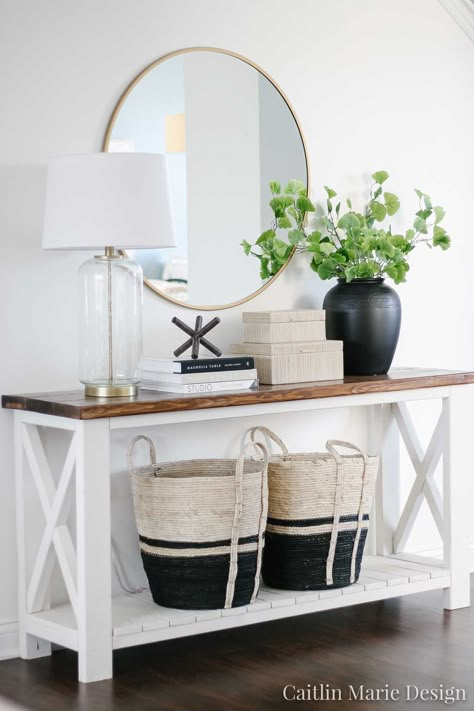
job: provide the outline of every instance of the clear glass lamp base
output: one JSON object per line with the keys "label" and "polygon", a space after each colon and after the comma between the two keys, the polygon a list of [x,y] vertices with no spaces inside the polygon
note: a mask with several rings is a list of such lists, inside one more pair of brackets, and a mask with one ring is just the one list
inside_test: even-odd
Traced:
{"label": "clear glass lamp base", "polygon": [[136,395],[141,378],[143,274],[141,268],[134,262],[115,253],[112,248],[107,247],[104,255],[89,260],[82,265],[79,272],[79,368],[80,380],[84,384],[86,396],[101,397],[130,397]]}

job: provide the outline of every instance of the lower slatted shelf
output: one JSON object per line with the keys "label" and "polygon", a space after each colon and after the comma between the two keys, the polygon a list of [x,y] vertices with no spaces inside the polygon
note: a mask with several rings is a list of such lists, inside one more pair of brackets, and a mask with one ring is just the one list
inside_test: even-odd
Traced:
{"label": "lower slatted shelf", "polygon": [[[381,557],[365,556],[361,574],[357,584],[345,588],[320,591],[282,591],[261,586],[256,602],[245,607],[222,610],[179,610],[160,607],[154,604],[149,592],[134,594],[123,594],[113,598],[112,609],[113,645],[114,649],[256,623],[287,617],[315,612],[418,592],[450,587],[450,572],[441,565],[419,563],[391,556]],[[77,650],[77,631],[74,613],[70,605],[61,605],[53,609],[28,615],[27,628],[30,633]]]}

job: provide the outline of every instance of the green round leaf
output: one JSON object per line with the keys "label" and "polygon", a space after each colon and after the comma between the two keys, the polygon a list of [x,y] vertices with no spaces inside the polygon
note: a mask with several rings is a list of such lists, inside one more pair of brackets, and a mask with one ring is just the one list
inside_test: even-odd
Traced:
{"label": "green round leaf", "polygon": [[274,231],[275,230],[268,230],[264,232],[263,232],[258,239],[257,238],[256,244],[261,245],[267,244],[271,244],[273,241],[276,235]]}
{"label": "green round leaf", "polygon": [[304,182],[300,180],[293,179],[288,182],[284,189],[285,194],[292,194],[296,195],[296,194],[304,196],[306,195],[307,190],[306,186]]}
{"label": "green round leaf", "polygon": [[314,212],[315,208],[313,204],[309,198],[303,196],[299,196],[296,202],[296,207],[302,212]]}
{"label": "green round leaf", "polygon": [[319,264],[318,269],[318,274],[322,280],[326,280],[331,278],[335,276],[335,270],[337,263],[333,260],[329,258],[326,258]]}
{"label": "green round leaf", "polygon": [[384,200],[387,213],[390,216],[394,215],[400,207],[400,203],[399,198],[395,195],[386,191],[384,194]]}
{"label": "green round leaf", "polygon": [[381,170],[376,172],[372,175],[373,180],[378,184],[381,185],[389,178],[389,174],[385,171]]}
{"label": "green round leaf", "polygon": [[433,230],[433,245],[438,246],[444,251],[450,247],[451,243],[450,237],[447,235],[446,230],[438,225],[436,225]]}
{"label": "green round leaf", "polygon": [[303,231],[302,230],[294,229],[295,230],[291,230],[288,234],[288,239],[291,245],[296,245],[301,242],[305,239],[305,235]]}
{"label": "green round leaf", "polygon": [[413,225],[416,231],[422,233],[427,235],[428,231],[425,219],[419,216],[417,216],[414,221]]}
{"label": "green round leaf", "polygon": [[333,244],[329,242],[323,242],[325,243],[320,243],[320,251],[324,253],[326,255],[328,255],[335,251],[335,248]]}
{"label": "green round leaf", "polygon": [[436,206],[434,207],[435,219],[435,223],[436,225],[440,223],[443,219],[445,215],[446,214],[444,209],[440,206]]}
{"label": "green round leaf", "polygon": [[346,230],[356,227],[359,228],[360,226],[360,222],[356,214],[352,212],[348,212],[339,219],[337,226],[338,228]]}
{"label": "green round leaf", "polygon": [[285,214],[283,216],[278,219],[278,227],[282,229],[289,229],[292,227],[292,223],[289,217]]}
{"label": "green round leaf", "polygon": [[387,212],[387,208],[380,202],[376,200],[372,200],[369,204],[369,207],[374,217],[377,221],[381,222],[385,219]]}

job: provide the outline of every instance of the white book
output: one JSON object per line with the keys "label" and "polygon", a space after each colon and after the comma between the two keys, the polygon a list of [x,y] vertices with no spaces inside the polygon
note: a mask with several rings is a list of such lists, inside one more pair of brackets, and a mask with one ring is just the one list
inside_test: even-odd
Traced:
{"label": "white book", "polygon": [[144,390],[148,390],[177,393],[180,394],[203,394],[216,392],[252,389],[258,387],[258,380],[253,378],[243,380],[219,382],[194,383],[184,384],[164,382],[153,382],[142,380],[141,387]]}
{"label": "white book", "polygon": [[257,369],[251,369],[228,371],[219,371],[199,373],[188,373],[184,374],[143,370],[142,380],[149,383],[152,382],[183,384],[207,383],[222,382],[257,379]]}

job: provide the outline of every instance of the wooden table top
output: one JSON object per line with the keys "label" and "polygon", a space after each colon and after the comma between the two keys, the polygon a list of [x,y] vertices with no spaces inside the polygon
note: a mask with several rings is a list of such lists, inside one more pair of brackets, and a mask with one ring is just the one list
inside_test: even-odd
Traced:
{"label": "wooden table top", "polygon": [[341,380],[270,386],[261,386],[256,390],[219,392],[210,394],[178,394],[143,390],[135,397],[115,397],[109,398],[85,397],[83,390],[2,396],[2,408],[21,410],[82,420],[121,416],[221,407],[344,396],[360,394],[457,385],[474,383],[474,372],[410,368],[391,370],[387,376],[350,376]]}

